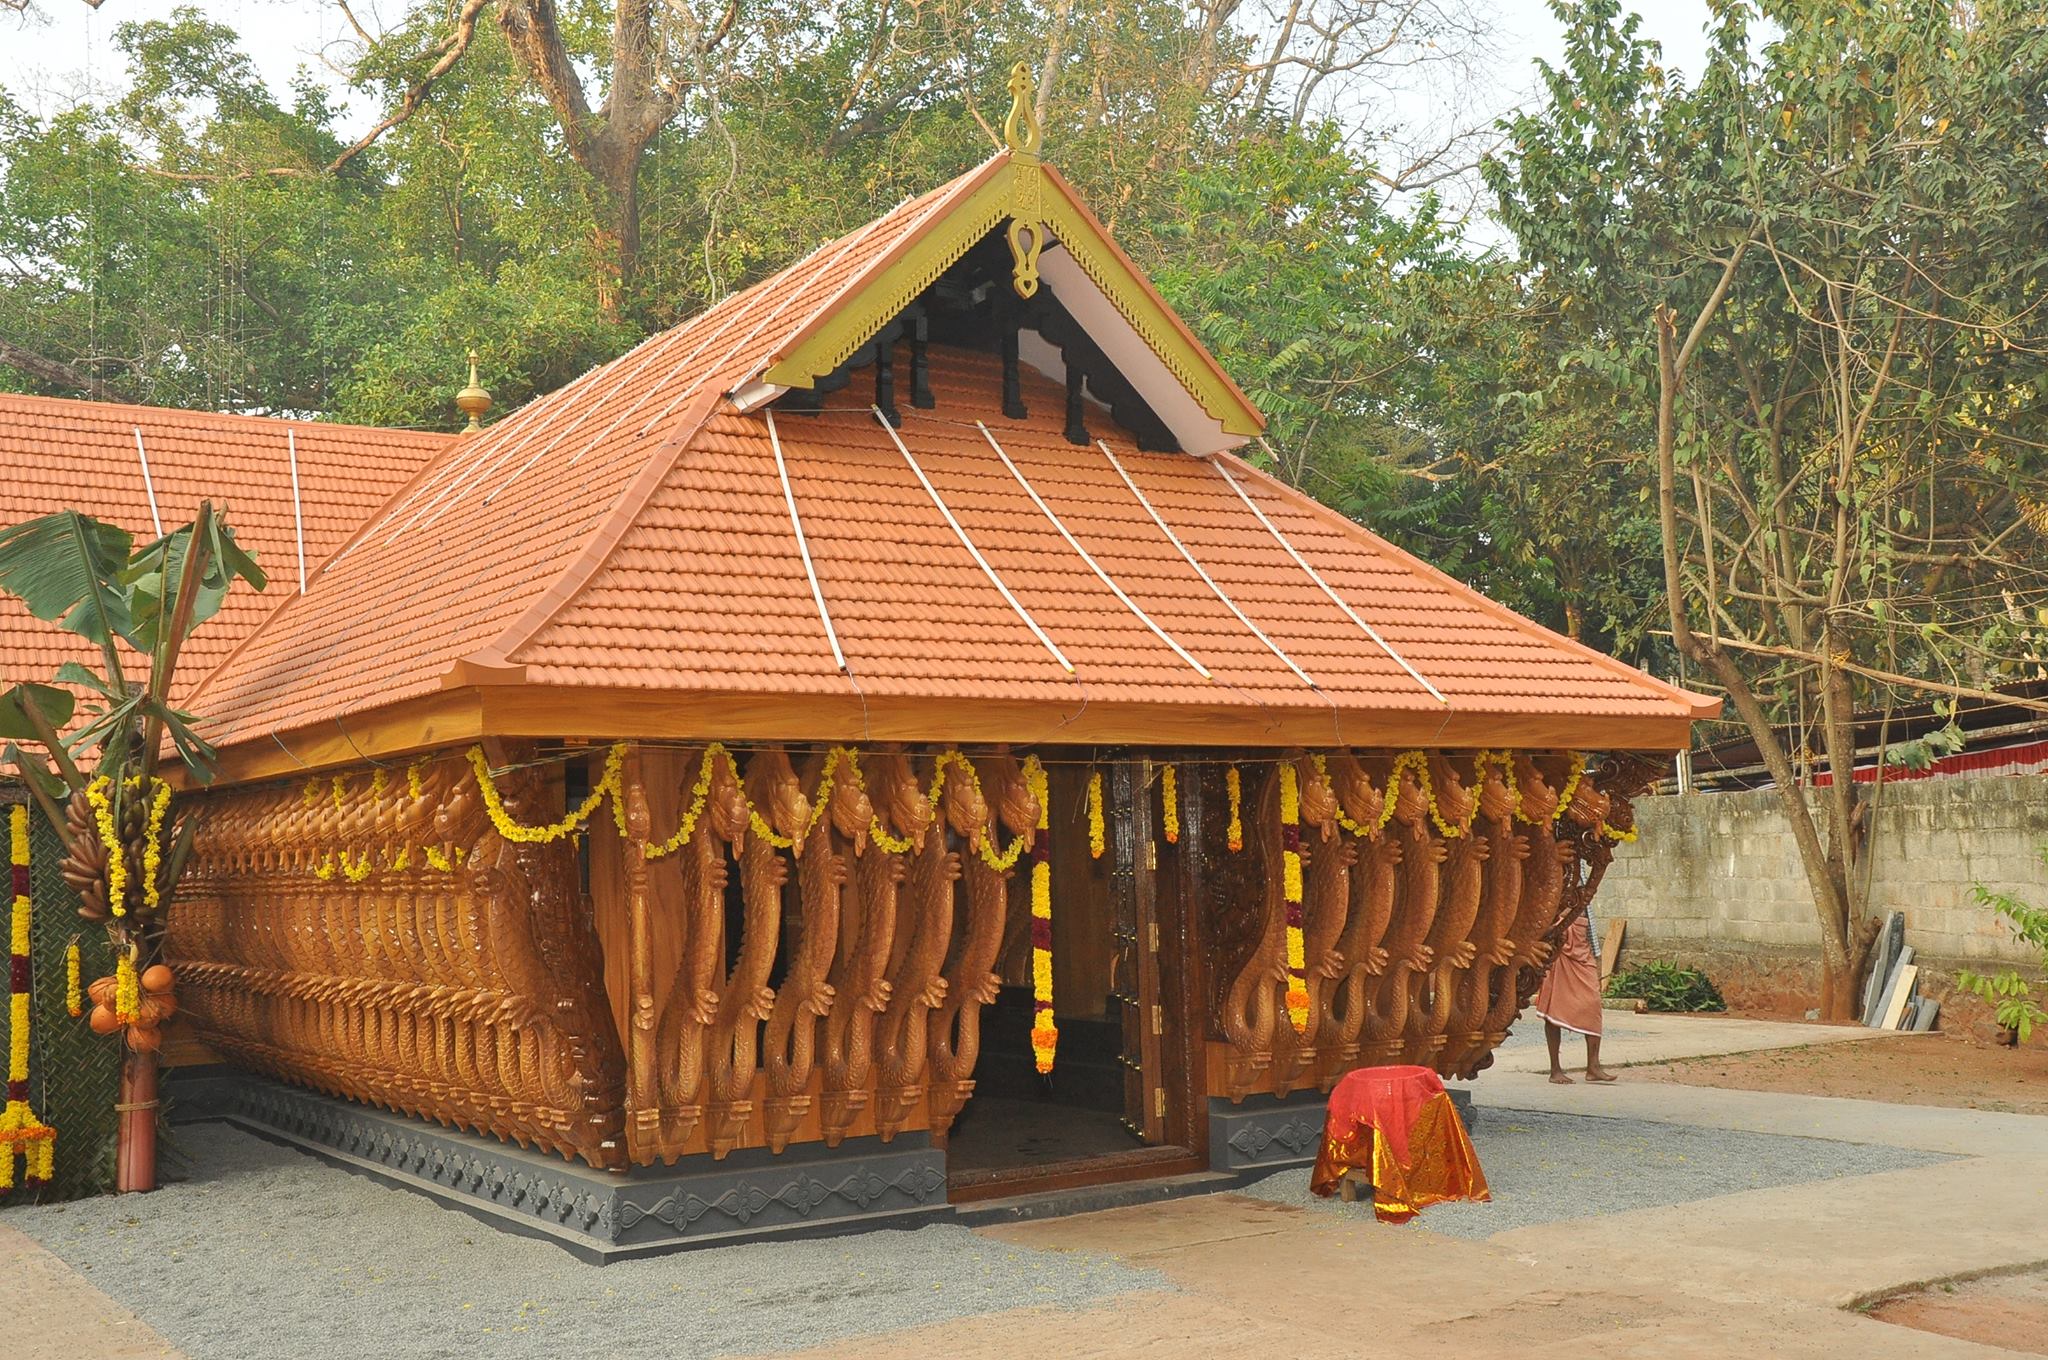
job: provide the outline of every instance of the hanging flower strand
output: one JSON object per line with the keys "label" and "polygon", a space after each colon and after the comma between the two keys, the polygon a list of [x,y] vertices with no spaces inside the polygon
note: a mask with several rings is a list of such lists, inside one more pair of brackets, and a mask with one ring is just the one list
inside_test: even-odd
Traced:
{"label": "hanging flower strand", "polygon": [[1227,768],[1226,777],[1229,816],[1227,832],[1227,845],[1230,852],[1241,852],[1243,848],[1242,803],[1242,783],[1241,772],[1235,764]]}
{"label": "hanging flower strand", "polygon": [[1053,1006],[1049,778],[1035,755],[1025,763],[1024,777],[1038,804],[1039,814],[1031,846],[1030,896],[1033,994],[1034,1007],[1031,1040],[1037,1072],[1048,1075],[1054,1068],[1058,1034]]}
{"label": "hanging flower strand", "polygon": [[[474,772],[489,817],[501,836],[508,841],[531,844],[544,844],[559,840],[581,829],[609,795],[615,796],[621,784],[625,742],[612,744],[608,752],[602,776],[582,803],[557,822],[540,826],[528,826],[511,819],[493,779],[481,745],[471,746],[466,754]],[[623,808],[615,808],[615,817],[623,818]]]}
{"label": "hanging flower strand", "polygon": [[1306,987],[1306,967],[1303,925],[1303,870],[1300,849],[1300,796],[1298,770],[1290,759],[1279,766],[1283,886],[1286,920],[1285,940],[1287,975],[1286,1010],[1293,1029],[1298,1035],[1307,1033],[1309,999]]}
{"label": "hanging flower strand", "polygon": [[127,915],[126,903],[128,868],[125,847],[116,829],[109,792],[113,783],[107,775],[100,775],[85,790],[86,798],[93,812],[100,841],[108,856],[106,882],[109,908],[116,918]]}
{"label": "hanging flower strand", "polygon": [[18,1154],[23,1164],[22,1185],[31,1189],[46,1185],[52,1178],[56,1130],[38,1119],[29,1103],[29,1073],[32,976],[30,959],[32,902],[28,808],[19,804],[10,810],[11,917],[10,922],[10,1038],[5,1107],[0,1112],[0,1194],[12,1189],[15,1183],[15,1162]]}
{"label": "hanging flower strand", "polygon": [[1091,859],[1100,859],[1106,850],[1106,835],[1103,806],[1102,774],[1093,771],[1089,778],[1086,797],[1089,832],[1089,846]]}
{"label": "hanging flower strand", "polygon": [[65,953],[66,985],[66,1012],[75,1019],[83,1014],[80,945],[79,938],[74,935],[67,945]]}
{"label": "hanging flower strand", "polygon": [[1161,779],[1163,812],[1163,830],[1164,838],[1168,844],[1177,844],[1180,837],[1180,823],[1177,782],[1177,769],[1173,764],[1163,766]]}

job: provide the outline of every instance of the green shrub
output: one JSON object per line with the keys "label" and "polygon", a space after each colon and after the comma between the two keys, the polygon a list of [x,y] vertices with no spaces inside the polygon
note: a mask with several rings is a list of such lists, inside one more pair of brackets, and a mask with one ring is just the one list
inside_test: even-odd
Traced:
{"label": "green shrub", "polygon": [[1726,1010],[1726,1003],[1716,987],[1703,971],[1666,962],[1650,962],[1616,972],[1607,983],[1604,993],[1610,997],[1643,999],[1652,1012],[1705,1012]]}
{"label": "green shrub", "polygon": [[[2011,969],[1992,977],[1964,970],[1958,976],[1960,986],[1993,1006],[1999,1024],[2017,1035],[2018,1042],[2026,1044],[2036,1026],[2048,1019],[2048,1012],[2032,999],[2030,984],[2015,970]],[[2028,905],[2008,894],[1994,892],[1977,883],[1973,888],[1978,903],[2006,917],[2018,940],[2043,951],[2043,969],[2048,971],[2048,911]],[[2048,849],[2043,850],[2044,861],[2048,861]]]}

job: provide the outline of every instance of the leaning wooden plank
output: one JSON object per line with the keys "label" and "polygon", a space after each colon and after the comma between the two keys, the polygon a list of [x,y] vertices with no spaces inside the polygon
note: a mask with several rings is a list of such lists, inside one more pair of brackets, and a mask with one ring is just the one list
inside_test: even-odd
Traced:
{"label": "leaning wooden plank", "polygon": [[1603,984],[1611,977],[1615,970],[1618,957],[1623,945],[1627,924],[1626,918],[1613,918],[1608,920],[1601,945],[1600,978]]}
{"label": "leaning wooden plank", "polygon": [[1919,970],[1917,965],[1908,963],[1901,966],[1898,979],[1888,1000],[1882,1028],[1892,1030],[1900,1029],[1900,1021],[1911,998],[1912,991],[1917,981]]}
{"label": "leaning wooden plank", "polygon": [[1927,1032],[1932,1031],[1940,1013],[1940,1001],[1930,997],[1922,997],[1917,1006],[1912,1028],[1916,1032]]}
{"label": "leaning wooden plank", "polygon": [[1888,977],[1875,1018],[1868,1023],[1871,1028],[1890,1028],[1885,1019],[1890,1012],[1895,999],[1903,994],[1900,990],[1904,970],[1915,961],[1915,950],[1910,946],[1902,946],[1898,951]]}
{"label": "leaning wooden plank", "polygon": [[1881,1019],[1893,969],[1903,944],[1904,919],[1902,912],[1889,912],[1872,954],[1870,972],[1864,989],[1863,1004],[1863,1024],[1875,1028]]}

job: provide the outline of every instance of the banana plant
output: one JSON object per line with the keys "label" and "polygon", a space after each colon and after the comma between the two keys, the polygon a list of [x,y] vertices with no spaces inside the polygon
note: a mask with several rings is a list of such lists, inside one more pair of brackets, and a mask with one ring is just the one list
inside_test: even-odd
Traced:
{"label": "banana plant", "polygon": [[[96,787],[117,840],[134,846],[135,871],[144,863],[138,838],[149,835],[147,812],[166,740],[195,783],[210,781],[216,756],[193,716],[169,702],[179,657],[189,634],[216,614],[236,578],[261,591],[266,577],[211,502],[202,504],[192,522],[141,547],[125,529],[68,509],[0,530],[0,589],[19,597],[33,616],[77,635],[99,652],[100,667],[67,660],[46,682],[24,681],[0,693],[0,754],[18,773],[65,840],[70,874],[94,918],[125,915],[126,891],[115,901],[106,882],[109,853],[87,791]],[[190,845],[194,822],[182,816],[155,830],[170,846],[158,859],[157,899],[167,902]],[[130,662],[139,662],[145,672],[139,680],[130,675]],[[137,872],[120,875],[126,885],[138,883]]]}

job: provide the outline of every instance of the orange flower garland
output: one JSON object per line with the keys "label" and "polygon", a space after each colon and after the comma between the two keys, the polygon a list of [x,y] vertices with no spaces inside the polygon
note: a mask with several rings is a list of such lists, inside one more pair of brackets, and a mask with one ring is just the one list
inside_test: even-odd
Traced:
{"label": "orange flower garland", "polygon": [[1035,756],[1024,767],[1025,781],[1038,802],[1039,814],[1031,846],[1030,902],[1034,1014],[1031,1035],[1036,1070],[1043,1075],[1053,1071],[1058,1035],[1053,1006],[1049,781],[1045,771]]}
{"label": "orange flower garland", "polygon": [[1309,999],[1306,987],[1306,966],[1303,927],[1303,870],[1300,849],[1300,796],[1298,770],[1290,759],[1279,766],[1282,833],[1283,887],[1286,915],[1287,1011],[1290,1022],[1298,1035],[1307,1033]]}
{"label": "orange flower garland", "polygon": [[18,1154],[23,1164],[22,1184],[32,1189],[49,1183],[53,1171],[55,1130],[37,1118],[29,1104],[29,1068],[32,977],[30,955],[32,905],[28,808],[19,804],[10,810],[10,849],[12,900],[10,928],[10,1039],[5,1108],[0,1113],[0,1194],[12,1189],[15,1183],[15,1161]]}
{"label": "orange flower garland", "polygon": [[65,955],[66,975],[66,999],[67,1013],[75,1019],[83,1014],[83,1001],[81,987],[81,963],[79,941],[75,935],[67,946]]}
{"label": "orange flower garland", "polygon": [[1164,837],[1168,844],[1177,844],[1180,837],[1180,824],[1177,783],[1177,770],[1173,764],[1163,766],[1162,775],[1163,826]]}

